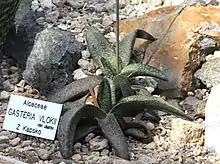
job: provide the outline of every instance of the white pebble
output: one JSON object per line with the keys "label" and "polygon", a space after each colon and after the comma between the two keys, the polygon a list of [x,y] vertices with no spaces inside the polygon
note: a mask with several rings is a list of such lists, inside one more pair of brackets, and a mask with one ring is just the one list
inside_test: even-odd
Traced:
{"label": "white pebble", "polygon": [[83,79],[81,78],[85,78],[88,76],[81,70],[83,69],[77,69],[73,72],[74,80]]}

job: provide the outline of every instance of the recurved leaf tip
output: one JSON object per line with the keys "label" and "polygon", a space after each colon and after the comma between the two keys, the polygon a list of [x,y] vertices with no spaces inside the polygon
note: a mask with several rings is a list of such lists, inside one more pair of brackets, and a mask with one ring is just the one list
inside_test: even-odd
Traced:
{"label": "recurved leaf tip", "polygon": [[150,76],[166,81],[168,81],[168,78],[167,77],[162,70],[159,69],[152,66],[146,65],[136,63],[134,64],[130,64],[123,69],[122,70],[120,74],[126,76],[132,77],[137,76]]}
{"label": "recurved leaf tip", "polygon": [[83,107],[79,108],[72,108],[70,109],[66,112],[64,114],[61,118],[58,128],[58,138],[60,150],[61,153],[64,158],[70,158],[73,154],[72,148],[74,143],[73,142],[75,138],[75,134],[76,128],[80,120],[84,117],[96,117],[102,119],[106,117],[106,113],[97,107],[93,105],[84,105]]}
{"label": "recurved leaf tip", "polygon": [[120,61],[123,67],[123,68],[129,64],[131,59],[132,52],[134,47],[134,45],[136,38],[139,38],[144,39],[149,41],[149,43],[150,43],[156,40],[152,35],[145,31],[140,29],[136,29],[127,34],[122,40],[119,45],[120,45],[119,52],[120,57],[121,61]]}
{"label": "recurved leaf tip", "polygon": [[165,112],[169,114],[175,115],[182,118],[193,121],[194,119],[190,116],[184,113],[184,112],[177,108],[171,105],[165,101],[161,99],[153,97],[146,97],[139,95],[134,95],[132,96],[126,97],[121,100],[117,105],[115,105],[111,111],[111,112],[121,116],[135,116],[140,113],[144,111],[144,109],[153,109]]}

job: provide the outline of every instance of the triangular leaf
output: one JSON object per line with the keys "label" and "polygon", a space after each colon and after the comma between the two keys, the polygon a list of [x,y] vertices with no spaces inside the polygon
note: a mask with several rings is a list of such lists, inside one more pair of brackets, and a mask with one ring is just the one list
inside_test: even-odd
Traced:
{"label": "triangular leaf", "polygon": [[122,64],[122,66],[123,68],[129,64],[130,62],[131,57],[135,41],[136,38],[140,38],[148,40],[151,42],[155,41],[155,38],[151,35],[145,31],[138,29],[135,30],[127,34],[122,40],[119,45],[119,52]]}
{"label": "triangular leaf", "polygon": [[98,95],[97,99],[99,107],[106,112],[110,111],[110,109],[111,109],[113,105],[112,104],[111,91],[111,87],[109,82],[107,78],[103,78],[103,80],[100,84],[99,86]]}
{"label": "triangular leaf", "polygon": [[104,76],[111,78],[115,76],[116,74],[116,69],[114,69],[110,62],[105,59],[106,58],[101,57],[100,59],[101,65],[100,63],[100,68],[102,71]]}
{"label": "triangular leaf", "polygon": [[73,108],[69,110],[61,117],[58,128],[58,138],[60,151],[63,157],[66,158],[70,158],[73,154],[72,150],[75,133],[76,127],[77,126],[79,121],[84,117],[96,117],[102,119],[106,117],[106,113],[97,107],[93,105],[86,105],[81,108]]}
{"label": "triangular leaf", "polygon": [[115,49],[113,45],[109,42],[107,38],[103,37],[105,36],[95,27],[93,26],[89,28],[86,34],[86,38],[88,49],[94,60],[97,60],[99,65],[101,64],[100,59],[101,61],[101,57],[105,58],[106,60],[110,62],[113,68],[116,69],[117,67],[116,58]]}
{"label": "triangular leaf", "polygon": [[140,64],[136,63],[137,64],[130,64],[124,68],[122,70],[120,74],[121,75],[132,77],[137,76],[150,76],[161,79],[161,80],[168,81],[168,79],[166,75],[159,69],[152,66]]}
{"label": "triangular leaf", "polygon": [[176,116],[190,120],[193,120],[193,118],[185,114],[184,112],[177,108],[171,105],[165,101],[161,99],[153,97],[146,97],[139,95],[133,95],[135,96],[131,96],[123,98],[121,101],[112,108],[111,113],[125,117],[127,116],[131,116],[133,117],[140,113],[144,111],[145,108],[150,109],[152,108],[156,110],[165,112],[169,114],[176,115]]}

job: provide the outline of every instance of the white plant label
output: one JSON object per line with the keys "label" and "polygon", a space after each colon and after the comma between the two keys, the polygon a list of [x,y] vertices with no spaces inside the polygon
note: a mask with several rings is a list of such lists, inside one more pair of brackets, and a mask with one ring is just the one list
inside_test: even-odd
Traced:
{"label": "white plant label", "polygon": [[63,105],[46,101],[15,95],[11,94],[8,106],[7,111],[3,125],[3,129],[15,132],[33,136],[47,139],[52,140],[54,140],[59,120]]}

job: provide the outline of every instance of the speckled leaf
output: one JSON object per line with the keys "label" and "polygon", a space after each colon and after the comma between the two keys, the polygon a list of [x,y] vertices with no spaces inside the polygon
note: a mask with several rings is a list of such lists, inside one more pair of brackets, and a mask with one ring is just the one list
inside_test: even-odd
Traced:
{"label": "speckled leaf", "polygon": [[90,53],[92,56],[92,58],[98,61],[99,65],[101,65],[100,58],[101,60],[101,57],[105,58],[106,60],[110,62],[113,68],[116,69],[117,64],[116,62],[116,58],[115,49],[113,45],[109,42],[107,38],[103,37],[105,36],[95,27],[93,26],[89,28],[86,34],[86,38],[88,49]]}
{"label": "speckled leaf", "polygon": [[116,69],[114,69],[110,62],[105,59],[106,58],[101,57],[100,60],[100,69],[101,69],[104,76],[111,78],[115,76],[116,74]]}
{"label": "speckled leaf", "polygon": [[97,119],[98,123],[101,128],[103,133],[108,140],[110,144],[114,149],[117,156],[119,157],[127,160],[131,158],[129,156],[128,145],[126,139],[120,126],[114,114],[108,114],[108,115],[106,118],[102,119]]}
{"label": "speckled leaf", "polygon": [[165,81],[168,81],[168,79],[164,73],[159,69],[148,65],[138,64],[129,64],[129,65],[122,69],[121,73],[119,74],[122,75],[131,77],[138,76],[150,76],[161,79]]}
{"label": "speckled leaf", "polygon": [[130,62],[131,57],[134,46],[135,40],[136,38],[140,38],[145,39],[151,42],[155,41],[155,38],[147,32],[143,30],[139,29],[137,29],[127,34],[122,40],[119,45],[119,52],[121,60],[122,64],[121,62],[123,68],[129,64]]}
{"label": "speckled leaf", "polygon": [[80,120],[84,117],[96,117],[101,119],[106,117],[106,113],[97,107],[93,105],[86,105],[81,108],[73,108],[65,112],[65,114],[61,117],[58,128],[58,138],[60,151],[63,157],[66,158],[71,158],[71,157],[73,154],[72,150],[73,146],[73,143],[75,135],[76,128]]}
{"label": "speckled leaf", "polygon": [[125,117],[128,116],[135,116],[140,113],[144,111],[145,108],[150,109],[152,108],[156,110],[165,112],[169,114],[175,115],[182,118],[189,120],[194,120],[193,118],[185,114],[184,112],[177,108],[171,105],[165,101],[161,99],[154,97],[146,97],[139,95],[135,95],[127,97],[126,97],[122,99],[119,103],[115,105],[111,111],[111,113],[115,113],[117,115]]}
{"label": "speckled leaf", "polygon": [[111,91],[111,87],[108,79],[107,78],[103,78],[103,80],[100,84],[99,87],[97,100],[100,108],[106,112],[110,111],[113,105],[112,104]]}
{"label": "speckled leaf", "polygon": [[74,81],[71,83],[59,89],[54,92],[53,92],[48,95],[47,96],[47,100],[52,102],[59,103],[64,103],[70,101],[74,101],[81,98],[86,95],[89,91],[89,88],[92,88],[96,86],[101,82],[102,78],[103,77],[95,76],[88,76],[88,77]]}
{"label": "speckled leaf", "polygon": [[116,87],[114,81],[110,79],[108,79],[109,85],[110,83],[111,93],[112,107],[116,104]]}

